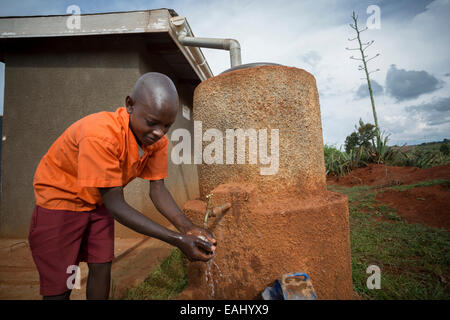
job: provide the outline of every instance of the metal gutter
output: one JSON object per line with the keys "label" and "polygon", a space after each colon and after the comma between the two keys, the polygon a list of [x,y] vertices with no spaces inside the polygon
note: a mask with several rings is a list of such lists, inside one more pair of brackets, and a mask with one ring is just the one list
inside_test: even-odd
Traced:
{"label": "metal gutter", "polygon": [[194,37],[191,29],[185,17],[179,16],[170,18],[172,32],[171,35],[174,39],[176,38],[182,45],[188,47],[191,54],[200,68],[205,64],[205,59],[199,48],[200,47],[218,49],[230,51],[230,61],[232,69],[241,65],[241,51],[239,42],[233,39],[203,38]]}
{"label": "metal gutter", "polygon": [[211,48],[216,49],[226,50],[230,51],[230,59],[231,67],[236,67],[241,65],[241,56],[240,45],[238,41],[233,39],[204,38],[186,36],[185,34],[181,34],[178,38],[181,44],[186,46],[197,47]]}
{"label": "metal gutter", "polygon": [[172,17],[170,20],[170,27],[169,34],[182,52],[185,56],[189,56],[189,61],[194,69],[200,73],[197,73],[202,81],[203,81],[214,76],[201,50],[197,47],[189,47],[182,44],[179,40],[179,35],[180,33],[194,37],[192,30],[189,25],[188,20],[181,16],[183,22],[182,26],[178,25],[177,27],[177,23],[180,17]]}

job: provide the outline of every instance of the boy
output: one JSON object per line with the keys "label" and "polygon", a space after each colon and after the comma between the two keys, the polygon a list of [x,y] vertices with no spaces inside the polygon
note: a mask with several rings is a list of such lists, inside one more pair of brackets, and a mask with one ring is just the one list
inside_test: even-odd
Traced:
{"label": "boy", "polygon": [[[131,96],[125,98],[126,107],[119,108],[114,112],[103,112],[92,114],[74,123],[58,138],[38,165],[33,182],[36,204],[31,221],[29,240],[32,255],[40,275],[40,291],[44,299],[69,299],[71,291],[67,283],[69,275],[66,270],[82,261],[87,261],[89,268],[86,293],[87,299],[107,299],[109,294],[111,263],[114,257],[114,219],[135,231],[145,235],[159,239],[177,247],[192,261],[207,261],[214,256],[216,241],[209,232],[192,224],[180,210],[164,185],[164,180],[168,175],[167,139],[165,135],[175,120],[179,103],[177,91],[173,83],[167,76],[157,73],[146,73],[138,79]],[[174,232],[154,222],[124,202],[123,187],[137,176],[151,181],[149,195],[155,206],[181,233]]]}

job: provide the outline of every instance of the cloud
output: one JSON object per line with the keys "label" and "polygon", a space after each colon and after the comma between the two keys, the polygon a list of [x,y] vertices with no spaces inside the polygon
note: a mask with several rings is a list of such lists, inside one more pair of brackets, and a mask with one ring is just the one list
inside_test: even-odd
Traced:
{"label": "cloud", "polygon": [[[396,1],[388,0],[375,0],[370,2],[371,5],[379,5],[383,19],[393,19],[400,20],[398,19],[406,20],[410,19],[419,14],[426,11],[428,5],[430,5],[434,0],[394,0]],[[359,3],[355,3],[357,11],[360,12],[361,16],[365,13],[368,3],[364,1],[359,1]]]}
{"label": "cloud", "polygon": [[[370,56],[380,52],[380,57],[371,61],[370,70],[381,69],[371,77],[383,88],[384,94],[378,94],[375,101],[380,125],[383,129],[392,129],[392,140],[396,143],[441,140],[449,135],[450,123],[439,125],[427,125],[424,121],[434,123],[428,109],[405,110],[405,106],[425,105],[433,101],[428,93],[438,97],[448,96],[450,55],[450,43],[447,31],[450,27],[450,0],[348,0],[344,1],[234,0],[102,0],[95,1],[83,0],[24,0],[18,1],[0,0],[0,15],[64,14],[69,4],[78,4],[83,13],[171,8],[181,15],[186,16],[195,35],[201,37],[235,38],[241,43],[243,63],[266,61],[304,69],[315,75],[320,97],[324,142],[332,144],[342,144],[360,118],[371,121],[373,117],[369,99],[355,99],[356,91],[367,92],[360,79],[364,74],[358,70],[354,60],[349,59],[349,53],[345,48],[353,45],[346,40],[356,36],[349,26],[353,9],[359,16],[359,23],[362,28],[371,14],[366,13],[369,5],[379,5],[381,12],[381,29],[368,30],[362,34],[362,41],[376,40],[366,53]],[[229,54],[223,50],[202,49],[214,74],[218,74],[229,67]],[[447,81],[446,87],[436,92],[436,78]],[[385,82],[388,70],[396,81],[389,85]],[[404,70],[390,68],[391,64],[399,62]],[[426,70],[415,79],[410,72],[421,72],[412,70]],[[408,86],[406,80],[398,81],[403,71],[407,73]],[[412,104],[411,99],[419,96]],[[420,83],[425,78],[425,86]]]}
{"label": "cloud", "polygon": [[[365,83],[361,85],[356,92],[355,98],[358,99],[369,97],[369,92],[367,83]],[[371,80],[371,84],[373,95],[379,95],[383,93],[383,87],[374,80]]]}
{"label": "cloud", "polygon": [[321,58],[321,56],[316,52],[318,51],[308,51],[307,53],[300,56],[300,59],[304,61],[306,63],[314,67],[320,62]]}
{"label": "cloud", "polygon": [[[424,108],[404,110],[406,109],[401,107],[399,111],[393,110],[390,112],[385,112],[380,115],[380,122],[382,130],[390,134],[389,140],[389,144],[395,144],[400,145],[406,143],[410,145],[424,143],[422,142],[440,141],[445,138],[449,138],[450,130],[449,112],[441,112],[435,109],[430,110],[425,106]],[[438,121],[442,123],[436,123],[433,119],[446,117],[447,121]],[[417,105],[413,107],[420,107]]]}
{"label": "cloud", "polygon": [[405,108],[405,111],[412,115],[416,119],[425,123],[430,126],[434,126],[444,124],[450,122],[450,97],[446,97],[442,98],[438,98],[434,99],[430,102],[419,105],[411,106]]}
{"label": "cloud", "polygon": [[423,94],[430,93],[441,88],[442,86],[439,80],[425,71],[417,71],[413,70],[409,71],[402,69],[397,69],[395,64],[391,66],[386,75],[386,89],[387,93],[398,101],[414,99]]}

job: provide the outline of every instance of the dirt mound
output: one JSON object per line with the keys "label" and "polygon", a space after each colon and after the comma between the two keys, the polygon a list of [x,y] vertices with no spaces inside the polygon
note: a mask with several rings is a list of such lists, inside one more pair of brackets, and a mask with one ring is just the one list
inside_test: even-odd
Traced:
{"label": "dirt mound", "polygon": [[415,167],[401,167],[389,166],[378,164],[372,164],[367,167],[355,169],[346,176],[339,178],[335,176],[327,176],[327,184],[336,184],[344,186],[369,185],[370,186],[387,186],[399,184],[411,184],[420,181],[439,179],[450,179],[450,164],[423,169]]}
{"label": "dirt mound", "polygon": [[450,189],[450,184],[437,185],[413,188],[405,191],[389,190],[378,194],[376,199],[396,209],[398,214],[408,222],[425,224],[434,227],[450,230],[450,213],[449,209]]}
{"label": "dirt mound", "polygon": [[[405,191],[393,190],[388,190],[378,193],[376,199],[389,206],[395,208],[398,214],[408,222],[413,223],[421,223],[430,226],[450,230],[450,211],[448,207],[450,196],[450,189],[449,184],[440,184],[413,188]],[[340,178],[333,176],[327,177],[327,183],[340,185],[349,187],[361,185],[387,187],[395,185],[406,185],[429,180],[450,180],[450,164],[424,169],[413,167],[398,167],[372,164],[367,167],[354,170],[346,176]]]}

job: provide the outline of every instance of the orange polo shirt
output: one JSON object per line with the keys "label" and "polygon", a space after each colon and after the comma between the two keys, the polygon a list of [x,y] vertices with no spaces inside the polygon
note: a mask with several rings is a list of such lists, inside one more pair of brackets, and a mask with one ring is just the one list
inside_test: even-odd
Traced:
{"label": "orange polo shirt", "polygon": [[113,112],[101,112],[89,115],[72,124],[53,144],[38,165],[34,178],[34,191],[37,205],[48,209],[78,211],[89,211],[95,209],[97,205],[104,204],[97,187],[109,187],[126,186],[129,182],[137,177],[149,180],[156,180],[168,178],[168,155],[167,151],[168,139],[164,136],[151,146],[143,146],[144,155],[140,157],[137,142],[129,126],[129,115],[124,106]]}

